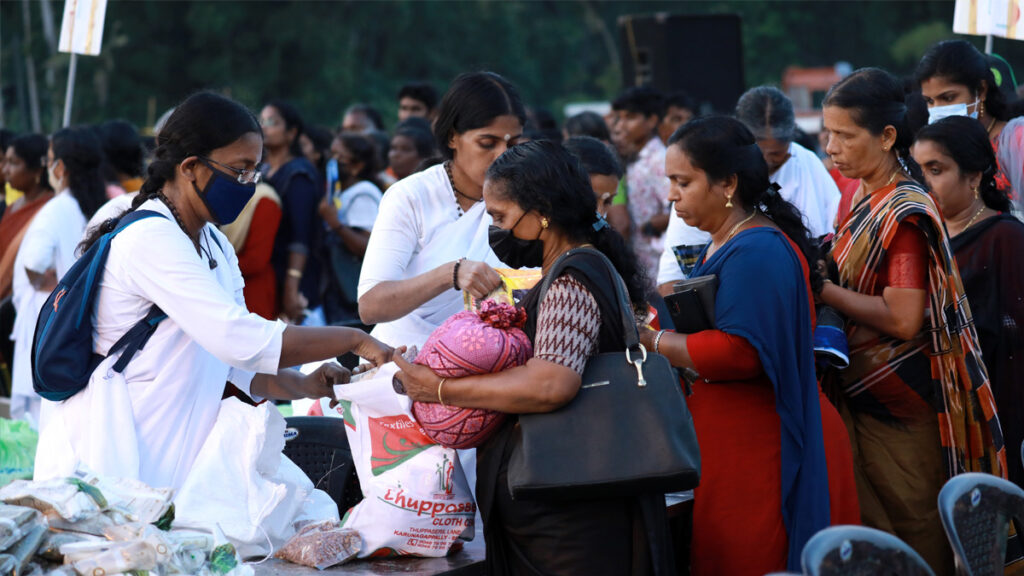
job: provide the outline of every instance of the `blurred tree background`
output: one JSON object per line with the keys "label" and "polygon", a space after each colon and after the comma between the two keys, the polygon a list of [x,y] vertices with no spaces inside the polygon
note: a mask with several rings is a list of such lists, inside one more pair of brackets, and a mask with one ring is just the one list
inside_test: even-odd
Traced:
{"label": "blurred tree background", "polygon": [[[736,13],[742,17],[746,84],[778,83],[786,66],[826,66],[846,60],[855,67],[881,66],[903,75],[911,71],[925,48],[937,40],[952,37],[953,1],[840,1],[601,2],[590,0],[534,1],[528,2],[475,0],[432,2],[409,0],[367,2],[345,1],[151,1],[109,0],[102,55],[79,57],[73,123],[87,123],[120,117],[146,128],[171,106],[195,90],[207,88],[225,92],[256,109],[269,98],[282,97],[297,103],[309,122],[336,127],[347,104],[366,101],[380,108],[390,125],[395,116],[397,90],[405,81],[429,80],[441,91],[458,72],[487,68],[513,79],[529,103],[558,113],[566,102],[611,99],[622,87],[617,20],[620,15],[668,11],[683,14]],[[37,101],[40,129],[50,131],[59,125],[65,93],[69,55],[55,53],[64,0],[1,0],[0,5],[0,83],[3,97],[0,123],[19,132],[33,128],[32,101]],[[1016,66],[1024,65],[1024,43],[996,38],[995,50]],[[679,58],[714,58],[713,53],[678,54]],[[981,49],[984,39],[973,39]]]}

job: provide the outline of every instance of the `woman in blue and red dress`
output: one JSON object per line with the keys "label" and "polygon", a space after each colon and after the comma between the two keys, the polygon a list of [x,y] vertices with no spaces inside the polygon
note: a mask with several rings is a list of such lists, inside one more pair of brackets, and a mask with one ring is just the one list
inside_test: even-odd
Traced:
{"label": "woman in blue and red dress", "polygon": [[821,392],[815,378],[812,339],[814,312],[808,265],[811,250],[807,232],[796,209],[784,200],[769,182],[767,166],[750,131],[732,117],[710,117],[693,120],[678,130],[669,141],[666,170],[677,215],[688,224],[710,233],[712,240],[700,257],[690,277],[714,274],[720,279],[715,305],[715,329],[689,335],[648,331],[643,334],[644,345],[666,356],[674,366],[694,368],[701,376],[688,399],[701,449],[702,479],[694,495],[691,569],[693,574],[760,574],[782,570],[799,571],[801,548],[815,532],[832,524],[857,524],[859,516],[849,440],[838,414]]}

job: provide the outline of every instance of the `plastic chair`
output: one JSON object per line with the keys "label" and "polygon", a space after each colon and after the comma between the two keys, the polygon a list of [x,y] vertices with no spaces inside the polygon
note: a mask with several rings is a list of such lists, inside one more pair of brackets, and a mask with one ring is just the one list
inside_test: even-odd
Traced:
{"label": "plastic chair", "polygon": [[977,576],[1003,574],[1010,519],[1015,519],[1020,534],[1021,521],[1024,517],[1024,490],[1006,480],[992,475],[980,473],[964,473],[950,479],[943,487],[939,494],[938,501],[940,516],[946,533],[954,552],[960,573],[966,576]]}
{"label": "plastic chair", "polygon": [[804,574],[811,576],[856,576],[865,575],[934,576],[933,572],[918,553],[897,537],[883,531],[860,526],[833,526],[820,531],[809,540],[802,551],[801,560]]}
{"label": "plastic chair", "polygon": [[340,418],[308,416],[286,417],[286,441],[283,453],[296,464],[310,479],[317,488],[326,492],[336,503],[342,516],[351,508],[363,499],[356,470],[346,434],[344,420]]}

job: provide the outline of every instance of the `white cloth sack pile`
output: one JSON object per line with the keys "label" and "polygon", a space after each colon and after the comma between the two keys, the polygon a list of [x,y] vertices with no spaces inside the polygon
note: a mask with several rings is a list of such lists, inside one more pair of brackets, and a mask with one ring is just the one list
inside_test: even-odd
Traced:
{"label": "white cloth sack pile", "polygon": [[269,555],[307,523],[339,519],[336,503],[325,493],[316,489],[301,469],[283,455],[285,420],[270,402],[253,408],[233,397],[223,401],[215,424],[198,455],[186,480],[175,499],[176,516],[173,527],[209,530],[218,524],[242,558]]}
{"label": "white cloth sack pile", "polygon": [[412,417],[410,399],[393,391],[392,378],[398,370],[396,363],[386,363],[371,376],[352,383],[334,386],[339,400],[364,499],[350,510],[342,522],[343,527],[358,530],[364,543],[358,557],[409,555],[431,557],[444,557],[457,539],[472,540],[474,533],[476,507],[457,453],[431,441]]}

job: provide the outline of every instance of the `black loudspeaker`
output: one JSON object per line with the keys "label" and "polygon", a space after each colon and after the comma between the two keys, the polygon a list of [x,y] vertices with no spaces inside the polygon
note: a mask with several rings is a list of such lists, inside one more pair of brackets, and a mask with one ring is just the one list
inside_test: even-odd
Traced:
{"label": "black loudspeaker", "polygon": [[623,82],[624,87],[650,85],[666,94],[683,90],[697,101],[701,113],[732,113],[745,87],[742,51],[741,18],[736,14],[692,15],[658,13],[651,15],[625,15],[618,19],[621,39],[620,50],[622,58]]}

